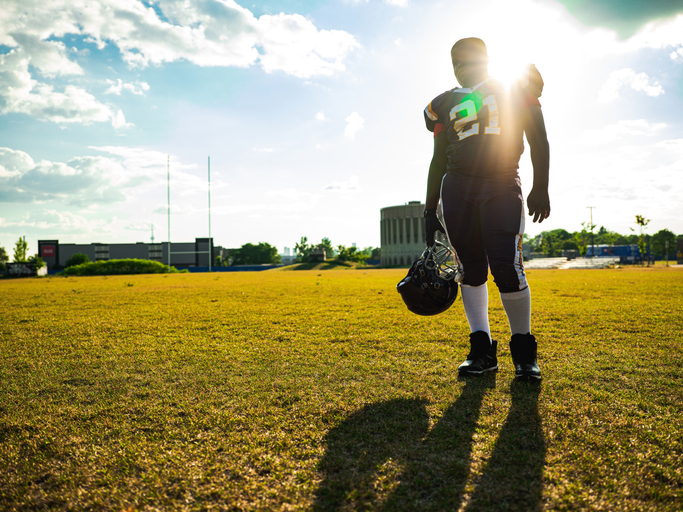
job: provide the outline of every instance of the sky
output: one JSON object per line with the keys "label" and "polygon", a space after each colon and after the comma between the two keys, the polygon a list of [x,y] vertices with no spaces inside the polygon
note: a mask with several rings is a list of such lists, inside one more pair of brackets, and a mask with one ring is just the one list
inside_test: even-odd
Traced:
{"label": "sky", "polygon": [[[551,217],[541,224],[526,223],[529,235],[552,229],[578,230],[593,217],[594,224],[625,234],[637,229],[636,214],[652,220],[645,231],[652,234],[664,228],[683,235],[683,11],[666,2],[557,0],[482,0],[478,2],[414,0],[275,0],[264,2],[220,0],[4,0],[0,25],[0,244],[11,255],[16,239],[25,236],[31,255],[37,251],[37,240],[57,239],[62,243],[119,243],[169,239],[167,178],[170,174],[170,240],[182,243],[210,235],[224,248],[265,241],[282,251],[306,236],[311,243],[328,237],[334,245],[380,246],[380,208],[424,200],[433,141],[424,124],[422,110],[435,96],[457,85],[450,62],[450,47],[460,37],[482,37],[489,47],[491,73],[505,80],[533,62],[544,76],[545,88],[541,99],[551,150]],[[527,148],[519,165],[525,194],[529,193],[533,175]],[[209,225],[209,158],[211,216]]]}

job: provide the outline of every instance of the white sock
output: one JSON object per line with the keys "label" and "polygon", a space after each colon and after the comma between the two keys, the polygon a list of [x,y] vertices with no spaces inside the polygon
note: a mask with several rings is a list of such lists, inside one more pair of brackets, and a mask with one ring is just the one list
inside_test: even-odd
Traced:
{"label": "white sock", "polygon": [[490,336],[490,330],[488,314],[488,294],[487,285],[485,282],[483,285],[477,286],[461,285],[461,295],[466,316],[472,333],[479,331],[484,331]]}
{"label": "white sock", "polygon": [[530,333],[530,320],[531,310],[530,291],[528,287],[518,292],[506,293],[500,293],[500,297],[508,319],[511,334],[526,334]]}

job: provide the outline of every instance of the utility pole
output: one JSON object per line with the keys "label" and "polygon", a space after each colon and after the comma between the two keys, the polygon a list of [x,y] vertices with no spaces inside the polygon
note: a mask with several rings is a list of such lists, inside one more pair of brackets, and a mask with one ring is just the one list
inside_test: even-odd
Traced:
{"label": "utility pole", "polygon": [[169,274],[171,271],[171,222],[170,199],[170,155],[167,155],[167,194],[168,228],[168,268]]}
{"label": "utility pole", "polygon": [[669,245],[669,241],[667,240],[665,241],[666,259],[666,265],[668,268],[669,264],[668,261]]}
{"label": "utility pole", "polygon": [[594,240],[594,229],[593,218],[592,214],[595,207],[593,206],[589,206],[590,212],[590,219],[591,235],[592,257],[596,256]]}
{"label": "utility pole", "polygon": [[211,235],[211,199],[210,176],[210,156],[208,156],[208,222],[209,244],[209,272],[213,271],[212,270],[213,246]]}

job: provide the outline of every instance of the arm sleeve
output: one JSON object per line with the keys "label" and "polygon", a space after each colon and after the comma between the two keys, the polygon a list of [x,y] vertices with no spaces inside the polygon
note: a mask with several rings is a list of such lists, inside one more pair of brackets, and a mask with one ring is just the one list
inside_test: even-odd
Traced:
{"label": "arm sleeve", "polygon": [[428,106],[424,110],[424,116],[427,129],[431,132],[435,132],[436,126],[438,124],[444,125],[439,120],[438,114],[433,110],[432,106],[433,102],[430,102]]}
{"label": "arm sleeve", "polygon": [[440,106],[445,98],[450,92],[449,90],[433,99],[424,110],[424,116],[427,129],[434,134],[435,138],[440,132],[445,131],[445,122],[440,113]]}

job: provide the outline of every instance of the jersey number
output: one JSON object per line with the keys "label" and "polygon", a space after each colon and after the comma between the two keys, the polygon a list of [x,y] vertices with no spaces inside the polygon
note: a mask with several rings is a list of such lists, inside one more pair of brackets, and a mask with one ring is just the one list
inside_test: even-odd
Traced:
{"label": "jersey number", "polygon": [[[477,120],[477,115],[476,106],[473,100],[467,100],[452,108],[450,112],[450,121],[455,120],[454,127],[460,141],[473,135],[479,134],[479,123],[474,123],[467,131],[463,128],[470,123]],[[484,132],[486,134],[500,135],[500,128],[498,125],[499,114],[497,104],[494,95],[490,95],[483,100],[483,104],[488,107],[489,115],[489,124],[485,127]],[[457,120],[456,118],[458,113],[464,111],[466,115]]]}

